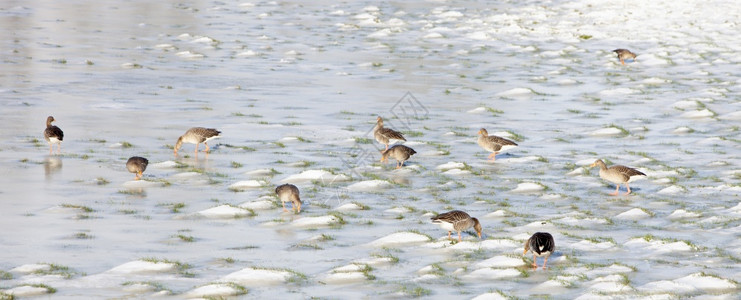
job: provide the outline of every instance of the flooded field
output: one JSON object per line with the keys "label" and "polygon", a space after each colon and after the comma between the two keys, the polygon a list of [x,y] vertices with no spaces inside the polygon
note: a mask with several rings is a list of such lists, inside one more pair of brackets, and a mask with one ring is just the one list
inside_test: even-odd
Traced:
{"label": "flooded field", "polygon": [[[0,132],[6,141],[0,145],[0,227],[0,297],[72,299],[89,298],[330,298],[581,299],[737,299],[741,277],[741,168],[739,51],[741,10],[735,1],[517,1],[495,2],[448,1],[392,2],[314,2],[136,1],[108,3],[84,1],[11,1],[1,4]],[[416,153],[398,170],[392,159],[383,164],[372,131],[380,115],[388,127],[401,131]],[[457,208],[482,221],[483,239],[472,230],[463,233],[463,242],[448,241],[448,233],[430,221],[430,217]],[[616,186],[600,178],[594,160],[638,168],[647,178],[631,183],[632,195],[609,196]],[[538,231],[552,233],[557,248],[545,269],[531,269],[532,255],[522,255],[525,240]],[[212,152],[194,154],[194,144],[185,144],[176,157],[172,148],[184,131],[197,126],[219,129],[223,137],[208,142]],[[490,160],[476,142],[479,129],[516,141],[519,146]],[[274,188],[284,182],[298,185],[303,203],[301,214],[284,212]],[[50,154],[42,133],[48,115],[65,132],[60,154]],[[143,179],[136,181],[124,166],[131,155],[149,159]],[[639,55],[622,65],[612,49],[628,48]]]}

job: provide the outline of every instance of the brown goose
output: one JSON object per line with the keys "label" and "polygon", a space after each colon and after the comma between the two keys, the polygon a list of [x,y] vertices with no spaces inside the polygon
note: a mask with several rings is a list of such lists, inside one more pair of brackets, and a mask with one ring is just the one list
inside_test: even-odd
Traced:
{"label": "brown goose", "polygon": [[45,139],[49,144],[49,153],[51,156],[52,152],[53,144],[57,143],[58,147],[58,153],[61,153],[61,142],[63,141],[64,133],[59,127],[50,124],[55,121],[54,116],[48,116],[46,122],[46,128],[43,133]]}
{"label": "brown goose", "polygon": [[389,143],[391,139],[401,140],[406,141],[406,140],[401,133],[392,129],[386,128],[383,127],[383,120],[379,115],[377,118],[377,125],[375,126],[373,131],[375,139],[380,143],[385,144],[386,147],[385,150],[389,150]]}
{"label": "brown goose", "polygon": [[625,64],[624,60],[628,59],[631,59],[636,60],[634,59],[638,56],[636,54],[626,49],[616,49],[611,52],[615,52],[617,55],[617,57],[624,66]]}
{"label": "brown goose", "polygon": [[493,161],[496,159],[496,155],[500,152],[502,152],[518,146],[515,142],[501,137],[495,136],[490,136],[486,129],[482,128],[478,131],[479,137],[477,141],[479,146],[488,151],[493,152],[487,157]]}
{"label": "brown goose", "polygon": [[590,168],[597,166],[600,168],[599,175],[601,178],[616,184],[616,188],[615,192],[609,195],[617,195],[619,188],[620,184],[625,184],[627,189],[626,195],[630,194],[631,190],[628,183],[632,181],[638,177],[636,176],[646,176],[645,174],[633,168],[628,167],[620,165],[614,165],[608,168],[604,162],[600,158],[590,165]]}
{"label": "brown goose", "polygon": [[454,210],[441,214],[437,215],[431,218],[432,222],[439,225],[442,228],[448,231],[448,238],[451,239],[451,231],[458,231],[458,242],[462,241],[461,232],[473,227],[481,240],[482,234],[482,228],[478,219],[470,217],[470,215],[465,212],[458,210]]}
{"label": "brown goose", "polygon": [[174,148],[174,153],[176,156],[179,149],[183,143],[187,143],[196,144],[195,150],[196,156],[198,152],[199,143],[203,143],[207,146],[204,152],[209,152],[209,147],[207,141],[215,138],[219,138],[221,132],[212,128],[194,127],[186,131],[185,134],[179,137]]}
{"label": "brown goose", "polygon": [[299,196],[299,189],[295,185],[289,184],[284,184],[277,187],[275,191],[281,201],[283,205],[283,210],[288,211],[285,206],[285,203],[289,201],[292,203],[292,212],[294,209],[298,213],[300,213],[302,203]]}
{"label": "brown goose", "polygon": [[142,176],[148,165],[148,160],[145,158],[136,156],[132,156],[134,157],[129,158],[126,164],[127,170],[132,173],[135,173],[135,180],[139,180]]}
{"label": "brown goose", "polygon": [[538,257],[544,257],[544,262],[543,269],[546,269],[547,261],[550,255],[554,252],[555,248],[554,240],[551,234],[544,232],[537,232],[531,236],[526,243],[523,254],[527,254],[528,251],[533,254],[533,262],[532,266],[537,269],[538,265],[536,259]]}
{"label": "brown goose", "polygon": [[409,159],[412,155],[416,154],[416,151],[409,147],[402,145],[395,145],[385,151],[381,151],[382,155],[381,162],[387,161],[389,156],[390,156],[397,160],[396,168],[398,169],[402,167],[405,161]]}

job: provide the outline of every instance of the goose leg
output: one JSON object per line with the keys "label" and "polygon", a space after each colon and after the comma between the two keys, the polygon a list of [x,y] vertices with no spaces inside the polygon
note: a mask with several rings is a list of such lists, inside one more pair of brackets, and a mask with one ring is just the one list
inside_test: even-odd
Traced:
{"label": "goose leg", "polygon": [[533,262],[532,266],[536,269],[537,269],[537,257],[534,253],[533,256]]}
{"label": "goose leg", "polygon": [[548,257],[547,255],[544,259],[543,271],[544,270],[546,269],[547,259],[548,261]]}
{"label": "goose leg", "polygon": [[458,241],[461,242],[462,240],[461,233],[462,232],[458,231]]}
{"label": "goose leg", "polygon": [[619,184],[616,184],[616,190],[612,193],[609,194],[613,196],[618,195],[619,191]]}
{"label": "goose leg", "polygon": [[496,159],[496,155],[499,153],[495,152],[494,152],[492,153],[488,156],[489,161],[490,160],[495,161]]}
{"label": "goose leg", "polygon": [[627,195],[631,193],[631,190],[628,183],[626,182],[625,184],[627,188],[627,192],[624,194]]}
{"label": "goose leg", "polygon": [[452,239],[451,236],[451,231],[449,231],[448,234],[448,239],[451,240]]}
{"label": "goose leg", "polygon": [[209,152],[209,147],[207,143],[208,142],[204,142],[204,143],[206,147],[207,148],[203,151],[207,153]]}
{"label": "goose leg", "polygon": [[282,202],[283,207],[283,211],[285,212],[289,211],[286,209],[285,202]]}

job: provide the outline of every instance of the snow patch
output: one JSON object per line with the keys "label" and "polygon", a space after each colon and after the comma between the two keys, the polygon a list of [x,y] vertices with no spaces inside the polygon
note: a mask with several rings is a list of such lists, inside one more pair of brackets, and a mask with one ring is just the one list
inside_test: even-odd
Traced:
{"label": "snow patch", "polygon": [[531,182],[526,182],[518,184],[516,188],[510,191],[510,192],[517,193],[536,193],[541,191],[545,189],[546,188],[542,185],[537,183]]}
{"label": "snow patch", "polygon": [[282,180],[281,179],[281,183],[301,183],[314,181],[319,180],[331,182],[347,181],[351,179],[348,176],[341,174],[336,175],[324,170],[307,170],[299,174],[295,174],[288,177]]}
{"label": "snow patch", "polygon": [[369,243],[369,245],[376,247],[395,247],[421,243],[428,242],[431,240],[429,237],[421,234],[410,232],[397,232],[378,239]]}
{"label": "snow patch", "polygon": [[356,191],[369,192],[380,191],[387,188],[391,186],[389,182],[382,180],[370,180],[358,182],[348,186],[347,189],[351,191]]}
{"label": "snow patch", "polygon": [[161,262],[153,262],[137,260],[138,261],[134,261],[128,262],[113,268],[107,271],[108,273],[127,274],[135,274],[158,273],[162,273],[175,271],[177,269],[177,265],[173,263]]}
{"label": "snow patch", "polygon": [[276,270],[260,269],[249,267],[229,274],[220,279],[223,281],[236,283],[245,286],[259,287],[266,285],[274,285],[286,282],[292,275],[291,272]]}
{"label": "snow patch", "polygon": [[241,207],[236,207],[229,205],[222,205],[204,210],[197,212],[197,214],[207,218],[216,219],[226,219],[244,217],[252,215],[252,212],[248,210]]}

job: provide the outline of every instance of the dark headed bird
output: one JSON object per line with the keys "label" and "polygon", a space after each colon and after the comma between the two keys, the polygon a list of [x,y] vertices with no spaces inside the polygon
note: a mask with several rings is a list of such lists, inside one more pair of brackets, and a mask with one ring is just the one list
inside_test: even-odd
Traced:
{"label": "dark headed bird", "polygon": [[48,116],[46,122],[46,128],[43,133],[45,139],[49,144],[49,154],[52,155],[52,150],[53,144],[58,144],[58,153],[61,153],[61,143],[63,140],[64,134],[62,130],[58,127],[50,124],[55,121],[54,116]]}
{"label": "dark headed bird", "polygon": [[545,257],[544,262],[543,269],[546,269],[547,261],[549,257],[555,250],[555,245],[553,237],[550,233],[542,232],[537,232],[528,239],[525,245],[523,255],[530,251],[533,255],[533,262],[532,266],[537,269],[537,264],[536,257]]}

